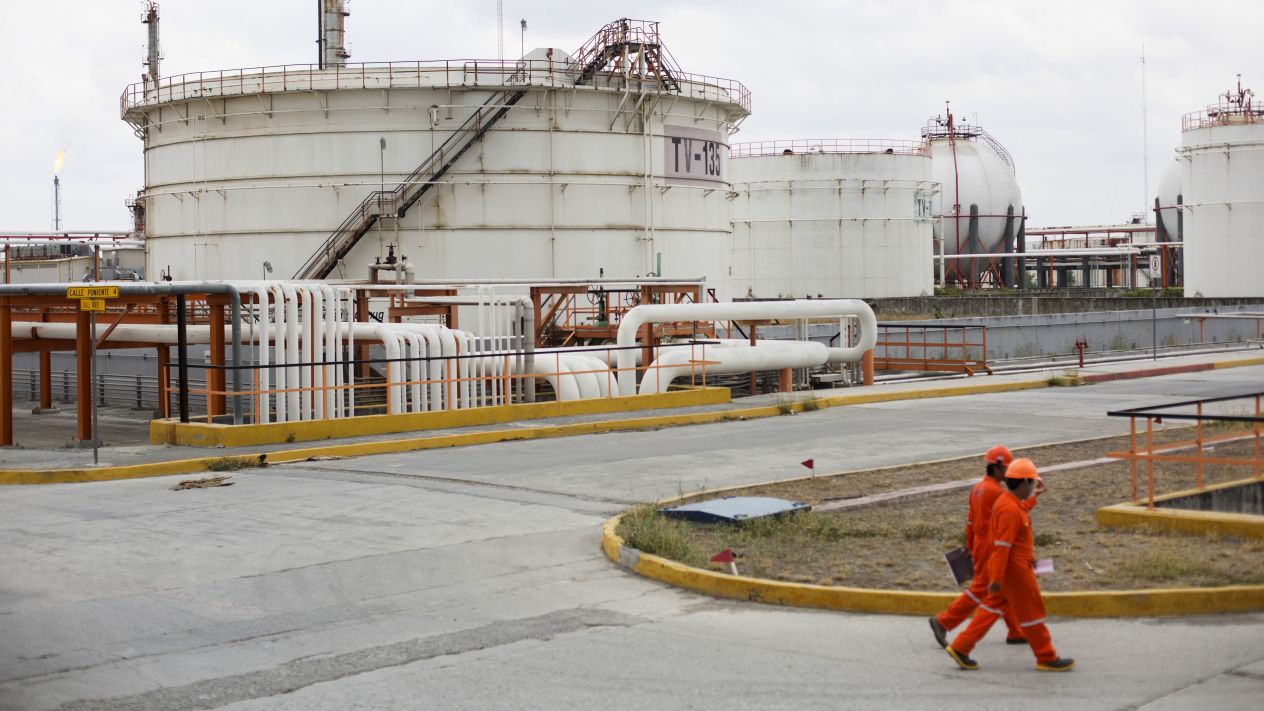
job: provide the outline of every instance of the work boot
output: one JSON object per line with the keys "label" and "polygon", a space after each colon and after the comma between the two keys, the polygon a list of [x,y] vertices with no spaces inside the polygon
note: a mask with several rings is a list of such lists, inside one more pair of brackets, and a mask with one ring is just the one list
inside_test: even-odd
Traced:
{"label": "work boot", "polygon": [[1075,667],[1075,660],[1071,658],[1060,658],[1047,662],[1037,662],[1036,669],[1040,671],[1047,671],[1060,672],[1069,671]]}
{"label": "work boot", "polygon": [[1016,645],[1026,644],[1027,640],[1023,637],[1006,637],[1005,644]]}
{"label": "work boot", "polygon": [[957,664],[961,668],[965,670],[978,670],[978,663],[967,655],[957,651],[950,646],[945,648],[947,653]]}
{"label": "work boot", "polygon": [[944,648],[948,647],[947,630],[938,621],[936,617],[933,616],[929,618],[929,623],[934,635],[935,639],[940,646]]}

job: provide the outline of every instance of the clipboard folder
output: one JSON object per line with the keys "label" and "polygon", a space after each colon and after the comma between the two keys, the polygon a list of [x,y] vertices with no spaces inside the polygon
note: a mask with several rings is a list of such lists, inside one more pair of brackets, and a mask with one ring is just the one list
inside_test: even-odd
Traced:
{"label": "clipboard folder", "polygon": [[957,585],[959,586],[964,584],[972,578],[974,573],[972,557],[968,549],[964,547],[960,547],[948,552],[944,556],[950,571]]}

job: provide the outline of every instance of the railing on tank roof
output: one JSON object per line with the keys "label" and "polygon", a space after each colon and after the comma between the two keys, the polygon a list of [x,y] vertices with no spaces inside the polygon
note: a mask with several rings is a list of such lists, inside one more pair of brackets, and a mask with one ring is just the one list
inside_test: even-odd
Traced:
{"label": "railing on tank roof", "polygon": [[[124,117],[131,109],[177,101],[292,91],[442,87],[454,86],[500,88],[511,86],[571,87],[575,82],[565,63],[543,60],[503,60],[455,59],[451,60],[350,64],[322,69],[316,64],[281,65],[197,72],[160,78],[157,82],[142,82],[126,86],[120,98],[120,115]],[[736,80],[682,72],[675,75],[681,86],[681,93],[694,98],[737,104],[750,113],[751,97],[749,90]],[[623,89],[629,85],[619,80],[596,84],[596,88]]]}
{"label": "railing on tank roof", "polygon": [[1222,104],[1202,111],[1185,114],[1182,118],[1182,132],[1219,126],[1239,125],[1260,123],[1264,123],[1264,108],[1244,107],[1228,104]]}
{"label": "railing on tank roof", "polygon": [[730,144],[729,153],[731,158],[799,154],[888,154],[929,156],[929,145],[920,141],[876,139],[800,139],[796,140],[762,141]]}
{"label": "railing on tank roof", "polygon": [[926,141],[946,139],[950,137],[969,140],[977,138],[987,144],[997,154],[1010,170],[1011,174],[1016,174],[1015,165],[1011,155],[1003,145],[978,125],[964,124],[954,125],[951,129],[933,118],[922,130],[921,134]]}

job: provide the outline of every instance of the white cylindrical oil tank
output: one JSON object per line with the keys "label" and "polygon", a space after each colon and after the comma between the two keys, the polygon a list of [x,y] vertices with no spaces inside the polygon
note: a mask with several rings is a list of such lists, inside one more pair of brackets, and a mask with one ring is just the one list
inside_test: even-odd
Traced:
{"label": "white cylindrical oil tank", "polygon": [[[129,87],[122,99],[123,117],[144,141],[146,226],[150,273],[181,279],[257,278],[266,259],[282,277],[299,273],[341,224],[356,222],[357,208],[371,195],[430,185],[402,217],[379,218],[329,270],[328,278],[365,279],[369,265],[393,252],[415,264],[417,278],[563,278],[706,277],[708,287],[727,297],[730,220],[727,137],[749,113],[750,93],[738,82],[686,74],[661,62],[621,61],[658,48],[656,25],[623,20],[605,28],[574,58],[557,49],[536,50],[520,61],[466,61],[285,67],[192,74]],[[507,104],[521,92],[499,121],[483,103]],[[384,200],[383,214],[393,215],[401,201]],[[446,150],[423,170],[418,170],[451,138]]]}
{"label": "white cylindrical oil tank", "polygon": [[1264,184],[1264,108],[1253,107],[1251,90],[1243,90],[1239,84],[1238,89],[1225,92],[1215,106],[1184,116],[1182,139],[1176,154],[1183,165],[1183,206],[1185,294],[1208,297],[1264,297]]}
{"label": "white cylindrical oil tank", "polygon": [[1183,183],[1185,172],[1183,162],[1175,156],[1161,172],[1155,201],[1157,232],[1158,242],[1181,241],[1180,227],[1183,222],[1179,207],[1184,199],[1184,188]]}
{"label": "white cylindrical oil tank", "polygon": [[874,298],[921,295],[933,291],[931,206],[934,194],[929,153],[924,143],[911,141],[807,141],[801,140],[736,144],[731,147],[729,167],[733,186],[733,241],[731,290],[737,298],[822,297]]}
{"label": "white cylindrical oil tank", "polygon": [[[1023,214],[1021,195],[1015,176],[1013,161],[1002,145],[977,126],[955,123],[949,112],[946,119],[933,118],[921,132],[930,145],[934,181],[941,185],[934,204],[936,254],[946,255],[1002,254],[1013,251]],[[945,259],[941,278],[947,283],[975,286],[999,280],[1005,267],[1004,260],[977,258],[968,260]]]}

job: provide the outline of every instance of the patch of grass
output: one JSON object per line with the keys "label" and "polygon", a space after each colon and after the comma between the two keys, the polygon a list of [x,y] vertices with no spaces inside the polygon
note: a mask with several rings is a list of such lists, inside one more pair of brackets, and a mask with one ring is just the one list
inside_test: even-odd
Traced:
{"label": "patch of grass", "polygon": [[943,532],[939,527],[928,524],[920,523],[908,526],[903,529],[902,534],[905,540],[913,541],[922,540],[933,540],[943,537]]}
{"label": "patch of grass", "polygon": [[1072,371],[1067,371],[1060,375],[1051,375],[1046,381],[1046,385],[1050,387],[1074,387],[1084,384],[1083,378],[1078,372]]}
{"label": "patch of grass", "polygon": [[1127,573],[1142,579],[1153,581],[1173,581],[1186,578],[1215,575],[1215,569],[1205,563],[1202,559],[1167,551],[1150,551],[1145,553],[1138,559],[1126,562],[1122,566]]}
{"label": "patch of grass", "polygon": [[824,403],[822,399],[816,396],[811,396],[801,401],[803,409],[806,412],[816,411],[822,408]]}
{"label": "patch of grass", "polygon": [[697,546],[695,536],[689,523],[661,515],[653,505],[647,504],[630,511],[624,516],[618,527],[618,532],[628,546],[648,553],[695,566],[703,566],[708,559]]}
{"label": "patch of grass", "polygon": [[265,462],[262,458],[258,459],[230,457],[224,457],[211,461],[207,466],[207,470],[217,472],[232,471],[236,471],[249,468],[257,468],[266,466]]}
{"label": "patch of grass", "polygon": [[1034,536],[1034,544],[1037,546],[1048,546],[1053,545],[1059,542],[1059,540],[1055,534],[1049,533],[1039,533]]}
{"label": "patch of grass", "polygon": [[785,398],[779,398],[777,404],[778,412],[782,415],[789,415],[794,413],[794,403],[792,400]]}

